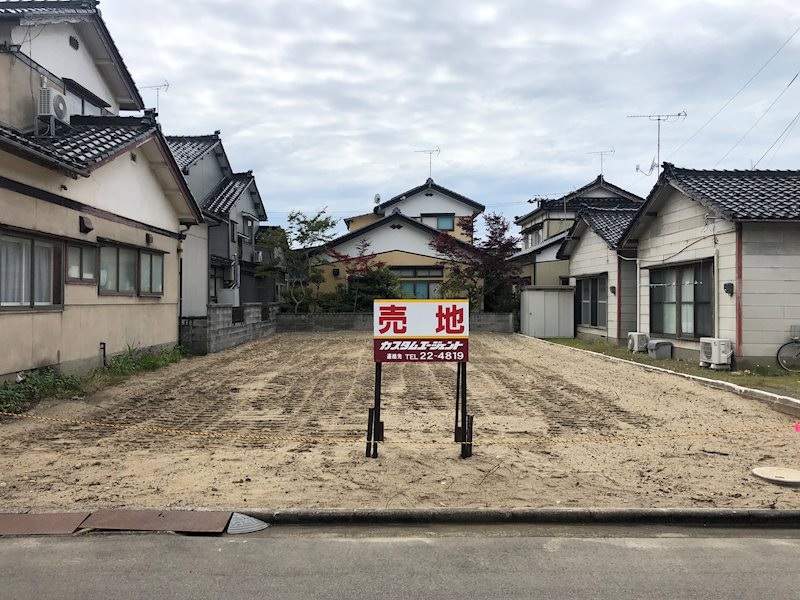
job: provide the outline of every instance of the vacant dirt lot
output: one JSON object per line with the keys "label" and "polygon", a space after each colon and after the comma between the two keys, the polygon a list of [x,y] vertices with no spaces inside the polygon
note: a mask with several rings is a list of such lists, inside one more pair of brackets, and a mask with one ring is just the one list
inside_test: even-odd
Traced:
{"label": "vacant dirt lot", "polygon": [[[683,380],[517,336],[486,334],[472,336],[469,371],[470,412],[475,415],[475,442],[501,439],[546,441],[542,444],[477,445],[472,459],[460,460],[457,445],[383,444],[379,460],[363,458],[367,409],[372,403],[373,367],[369,335],[338,332],[334,334],[281,334],[219,354],[188,360],[84,399],[40,405],[32,414],[48,417],[233,434],[352,439],[352,443],[319,443],[209,438],[43,421],[5,419],[0,425],[0,509],[45,509],[61,507],[238,507],[567,506],[677,506],[800,507],[800,490],[771,486],[750,476],[752,467],[769,465],[798,467],[800,437],[791,426],[793,419],[760,403]],[[452,439],[455,368],[454,364],[384,366],[384,417],[387,441]],[[733,433],[724,436],[666,437],[676,433],[767,428],[778,426],[776,431]]]}

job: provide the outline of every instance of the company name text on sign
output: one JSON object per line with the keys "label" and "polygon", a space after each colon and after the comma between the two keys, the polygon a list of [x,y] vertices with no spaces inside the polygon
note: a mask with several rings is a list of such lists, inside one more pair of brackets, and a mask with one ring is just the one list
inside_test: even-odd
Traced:
{"label": "company name text on sign", "polygon": [[469,313],[469,300],[374,300],[374,361],[379,362],[468,362]]}

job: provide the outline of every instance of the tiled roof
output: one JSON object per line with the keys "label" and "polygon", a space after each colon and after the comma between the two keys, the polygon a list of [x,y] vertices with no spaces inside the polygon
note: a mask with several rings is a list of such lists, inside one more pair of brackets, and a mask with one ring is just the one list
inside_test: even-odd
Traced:
{"label": "tiled roof", "polygon": [[95,15],[98,1],[93,0],[4,0],[0,2],[0,15],[6,14],[15,15],[39,14],[50,15]]}
{"label": "tiled roof", "polygon": [[167,143],[177,163],[182,170],[186,169],[199,158],[218,143],[220,140],[219,133],[210,135],[190,136],[166,136]]}
{"label": "tiled roof", "polygon": [[473,200],[446,188],[434,182],[431,177],[424,184],[406,191],[376,206],[373,212],[380,214],[384,214],[387,208],[403,200],[426,190],[436,191],[468,205],[481,212],[485,210],[485,206]]}
{"label": "tiled roof", "polygon": [[10,151],[49,165],[63,168],[85,176],[92,167],[131,145],[154,134],[158,128],[153,117],[144,117],[73,117],[71,121],[72,125],[52,137],[47,136],[37,137],[23,134],[11,128],[0,125],[0,144]]}
{"label": "tiled roof", "polygon": [[622,197],[591,197],[579,196],[570,198],[565,201],[561,199],[546,200],[541,203],[540,208],[544,210],[555,210],[562,209],[566,206],[566,210],[576,210],[594,207],[603,208],[608,208],[638,206],[640,203],[635,203],[630,199]]}
{"label": "tiled roof", "polygon": [[550,237],[536,245],[530,248],[518,252],[511,256],[508,260],[518,260],[539,253],[543,250],[553,245],[553,244],[562,242],[567,236],[569,230],[565,230],[555,235]]}
{"label": "tiled roof", "polygon": [[698,170],[678,168],[670,163],[664,163],[662,176],[668,183],[688,196],[695,199],[729,219],[734,221],[769,220],[800,220],[800,170],[770,170]]}
{"label": "tiled roof", "polygon": [[624,234],[639,212],[639,207],[633,208],[598,208],[592,207],[578,215],[585,220],[591,229],[601,237],[611,248],[617,248]]}
{"label": "tiled roof", "polygon": [[[544,200],[533,210],[521,216],[515,218],[515,223],[519,224],[540,211],[562,208],[566,200],[568,210],[587,206],[586,200],[591,200],[594,206],[618,206],[622,200],[629,206],[631,202],[638,203],[644,202],[644,199],[606,180],[600,175],[589,183],[557,199]],[[613,198],[618,202],[605,204],[596,202],[604,198],[594,198],[584,195],[588,192],[595,189],[604,189],[614,194]]]}
{"label": "tiled roof", "polygon": [[225,178],[209,195],[203,205],[203,209],[214,214],[220,214],[229,212],[232,207],[254,180],[253,172],[246,172],[244,173],[236,173],[230,178]]}

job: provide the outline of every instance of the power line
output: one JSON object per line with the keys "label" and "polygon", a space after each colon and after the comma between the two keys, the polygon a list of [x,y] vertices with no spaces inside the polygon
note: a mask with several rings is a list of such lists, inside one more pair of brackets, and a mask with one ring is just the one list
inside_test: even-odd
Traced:
{"label": "power line", "polygon": [[788,90],[800,74],[800,70],[790,81],[787,85],[773,101],[755,122],[723,156],[723,157],[718,160],[714,167],[715,168],[740,144],[759,123],[780,99]]}
{"label": "power line", "polygon": [[778,137],[767,150],[759,159],[753,166],[752,169],[755,169],[757,166],[775,145],[794,125],[800,117],[800,112],[798,112],[792,120],[781,133]]}
{"label": "power line", "polygon": [[783,49],[800,31],[799,26],[789,37],[763,65],[758,69],[754,75],[750,77],[744,85],[732,96],[696,131],[666,158],[668,160],[677,153],[697,136],[708,125],[743,91],[747,88],[750,84],[772,61]]}
{"label": "power line", "polygon": [[768,169],[772,162],[780,151],[782,147],[791,134],[793,129],[796,125],[798,121],[798,116],[800,116],[799,112],[797,117],[796,115],[790,126],[789,130],[783,138],[778,146],[767,164]]}

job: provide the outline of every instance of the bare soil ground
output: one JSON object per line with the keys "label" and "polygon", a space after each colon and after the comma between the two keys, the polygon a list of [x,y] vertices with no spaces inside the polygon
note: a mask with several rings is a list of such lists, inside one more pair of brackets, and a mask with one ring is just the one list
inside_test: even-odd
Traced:
{"label": "bare soil ground", "polygon": [[[379,460],[363,457],[367,410],[372,402],[374,370],[368,333],[305,334],[280,334],[218,354],[187,360],[83,399],[40,404],[31,414],[52,418],[233,434],[353,439],[339,444],[216,438],[22,419],[5,419],[0,425],[0,510],[119,507],[483,507],[610,506],[673,507],[800,507],[800,489],[775,487],[749,475],[754,466],[799,467],[800,435],[793,430],[792,419],[761,403],[672,376],[653,372],[519,336],[480,333],[471,338],[469,373],[469,411],[475,415],[475,455],[462,461],[456,444],[381,444]],[[384,366],[384,418],[387,441],[452,439],[455,372],[454,364],[393,364]],[[776,431],[731,433],[721,436],[669,437],[681,433],[777,427]],[[479,445],[482,440],[545,441],[538,444]]]}

